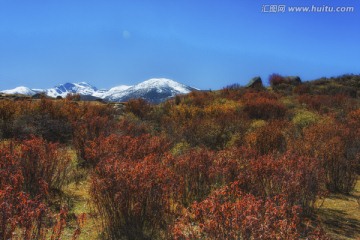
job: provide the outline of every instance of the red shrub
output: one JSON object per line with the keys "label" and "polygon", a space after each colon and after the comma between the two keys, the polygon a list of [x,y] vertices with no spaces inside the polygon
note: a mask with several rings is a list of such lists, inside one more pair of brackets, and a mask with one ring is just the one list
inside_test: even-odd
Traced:
{"label": "red shrub", "polygon": [[269,84],[272,86],[276,86],[284,83],[288,83],[287,82],[286,78],[282,76],[279,74],[273,74],[269,76]]}
{"label": "red shrub", "polygon": [[88,145],[85,149],[85,157],[88,163],[94,166],[99,162],[104,159],[113,158],[123,158],[129,161],[141,161],[145,157],[151,154],[161,157],[169,148],[170,142],[166,139],[162,137],[152,136],[148,134],[144,134],[137,137],[123,136],[113,134],[107,137],[101,136],[93,140],[88,142]]}
{"label": "red shrub", "polygon": [[284,117],[286,113],[286,108],[283,104],[276,100],[262,97],[260,97],[246,102],[244,108],[244,112],[248,114],[248,116],[252,119],[261,119],[265,120],[272,119],[279,119]]}
{"label": "red shrub", "polygon": [[176,222],[172,232],[175,239],[297,239],[300,237],[299,226],[300,220],[298,216],[301,210],[298,207],[289,205],[284,198],[277,196],[263,201],[249,194],[242,193],[236,183],[215,192],[202,202],[193,204],[188,212]]}
{"label": "red shrub", "polygon": [[359,109],[349,113],[347,117],[346,126],[350,128],[350,134],[351,134],[350,138],[352,139],[351,144],[351,148],[348,148],[348,154],[351,158],[358,159],[357,166],[356,165],[357,170],[357,174],[360,175],[360,109]]}
{"label": "red shrub", "polygon": [[76,150],[78,158],[83,161],[82,164],[87,165],[91,164],[87,160],[85,154],[85,149],[90,142],[102,135],[107,136],[114,132],[115,126],[111,112],[107,107],[86,105],[87,106],[83,106],[84,110],[83,115],[78,118],[73,120],[73,130],[74,128],[73,137],[73,144]]}
{"label": "red shrub", "polygon": [[293,93],[300,95],[307,94],[311,93],[312,92],[311,85],[309,84],[302,84],[297,86],[293,89]]}
{"label": "red shrub", "polygon": [[246,144],[249,148],[253,149],[259,153],[264,154],[278,152],[285,152],[286,148],[286,132],[288,127],[288,123],[283,121],[272,121],[263,126],[259,127],[254,130],[246,135],[245,138]]}
{"label": "red shrub", "polygon": [[321,168],[318,161],[314,158],[304,157],[289,153],[287,153],[282,156],[270,155],[266,155],[249,160],[248,164],[240,174],[239,180],[243,185],[247,186],[247,189],[256,196],[263,197],[264,199],[278,195],[283,194],[288,203],[293,206],[298,205],[302,207],[306,215],[311,212],[318,197],[324,195],[325,181],[324,171]]}
{"label": "red shrub", "polygon": [[207,103],[211,103],[214,98],[214,96],[211,92],[201,91],[192,91],[192,92],[188,94],[185,98],[183,102],[183,104],[196,107],[203,107],[207,105],[209,104]]}
{"label": "red shrub", "polygon": [[[23,189],[33,197],[38,196],[45,196],[48,189],[60,189],[66,182],[66,178],[69,171],[70,162],[71,160],[68,154],[60,148],[58,144],[50,143],[38,138],[32,138],[32,139],[19,142],[12,142],[8,144],[3,144],[0,149],[5,152],[1,156],[6,158],[8,162],[0,164],[1,168],[0,169],[0,185],[9,184],[13,187],[17,186],[17,190]],[[9,165],[11,162],[10,169],[8,169]],[[16,184],[21,181],[20,185]]]}
{"label": "red shrub", "polygon": [[24,188],[33,196],[43,193],[47,189],[56,189],[60,190],[62,186],[66,183],[66,179],[70,169],[71,159],[67,152],[59,147],[59,145],[54,143],[50,143],[38,138],[32,138],[32,139],[21,142],[19,146],[19,161],[24,179]]}
{"label": "red shrub", "polygon": [[0,210],[1,214],[0,223],[0,235],[1,239],[11,239],[14,237],[14,233],[17,228],[19,228],[22,230],[21,237],[23,239],[35,239],[44,237],[45,225],[44,227],[43,223],[48,213],[48,209],[46,205],[37,200],[32,200],[28,195],[23,192],[17,190],[8,185],[0,189]]}
{"label": "red shrub", "polygon": [[100,162],[96,168],[92,177],[92,183],[90,192],[96,208],[103,220],[105,236],[110,239],[120,239],[124,237],[131,239],[139,239],[154,238],[167,229],[167,225],[175,206],[176,195],[180,193],[178,187],[179,182],[172,172],[165,168],[150,155],[138,162],[132,162],[125,159],[110,159]]}
{"label": "red shrub", "polygon": [[130,99],[126,104],[126,110],[133,113],[133,114],[141,119],[145,119],[150,113],[152,109],[152,106],[146,100],[139,98],[137,99]]}
{"label": "red shrub", "polygon": [[[253,159],[258,155],[256,151],[242,147],[238,148],[233,148],[223,150],[216,153],[214,159],[213,164],[211,167],[211,176],[216,186],[223,186],[235,181],[239,179],[239,174],[245,169],[248,164],[249,159]],[[246,188],[244,186],[243,190]]]}
{"label": "red shrub", "polygon": [[120,119],[116,127],[123,135],[128,135],[134,137],[139,136],[145,134],[149,134],[151,131],[150,126],[144,121],[142,121],[138,119],[133,119],[127,116],[125,116],[121,119]]}
{"label": "red shrub", "polygon": [[196,200],[197,201],[204,199],[210,192],[213,182],[211,178],[212,170],[212,166],[214,159],[214,153],[204,149],[199,150],[192,150],[181,156],[174,158],[168,155],[167,163],[170,167],[182,180],[182,192],[183,194],[181,200],[184,205],[187,206]]}
{"label": "red shrub", "polygon": [[253,101],[254,100],[258,98],[264,98],[273,100],[277,100],[279,99],[279,95],[278,94],[266,91],[261,91],[261,92],[250,90],[249,92],[249,90],[244,94],[243,95],[241,99],[244,103]]}
{"label": "red shrub", "polygon": [[[0,220],[0,239],[23,239],[27,240],[34,239],[45,239],[51,236],[51,239],[59,239],[66,223],[65,218],[61,216],[58,221],[54,219],[48,206],[41,200],[44,194],[40,191],[49,184],[43,179],[38,179],[40,172],[44,173],[44,177],[47,181],[46,176],[49,173],[43,169],[50,170],[42,165],[44,163],[38,160],[43,153],[41,148],[45,146],[38,146],[39,154],[32,153],[34,164],[32,165],[27,161],[21,159],[30,157],[29,152],[35,149],[32,144],[39,144],[38,139],[33,139],[24,143],[24,145],[16,145],[12,143],[4,143],[0,145],[0,211],[1,215]],[[55,224],[53,229],[50,234],[47,233],[49,227],[55,220]],[[34,174],[32,185],[30,188],[30,183],[29,174]],[[61,210],[60,215],[62,216],[66,215],[66,210]],[[31,191],[32,195],[39,194],[34,197],[24,191]],[[47,159],[48,162],[54,161],[56,164],[56,159]],[[50,187],[53,182],[53,178],[51,178]],[[34,166],[40,170],[34,169]],[[24,163],[28,164],[26,167]]]}
{"label": "red shrub", "polygon": [[321,113],[325,113],[329,112],[334,109],[341,109],[341,111],[345,111],[347,112],[353,110],[356,105],[356,103],[354,103],[354,100],[347,96],[343,95],[337,95],[333,96],[327,95],[309,95],[306,94],[298,96],[298,100],[301,104],[305,104],[309,109],[317,111]]}
{"label": "red shrub", "polygon": [[316,158],[320,163],[326,174],[326,182],[328,190],[335,192],[349,193],[354,188],[357,177],[356,172],[357,165],[359,161],[358,147],[359,141],[356,135],[348,126],[335,122],[330,122],[328,123],[321,123],[311,126],[308,128],[304,129],[304,136],[295,143],[294,150],[305,156],[310,156]]}

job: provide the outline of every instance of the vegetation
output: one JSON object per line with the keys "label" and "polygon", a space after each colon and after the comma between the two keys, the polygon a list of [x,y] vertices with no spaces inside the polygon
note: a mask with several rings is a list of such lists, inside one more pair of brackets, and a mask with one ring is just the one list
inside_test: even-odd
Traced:
{"label": "vegetation", "polygon": [[[63,99],[2,99],[0,104],[0,239],[243,239],[327,239],[333,236],[329,222],[337,214],[327,210],[334,204],[333,197],[345,196],[355,200],[354,189],[358,189],[360,169],[360,76],[348,75],[302,83],[299,78],[274,74],[269,77],[270,88],[246,88],[235,84],[218,91],[205,92],[197,91],[154,106],[141,99],[131,100],[119,109],[115,104],[80,101],[78,96],[69,96]],[[360,224],[360,217],[354,220],[353,232],[344,234],[351,238],[360,237],[360,233],[355,231]]]}

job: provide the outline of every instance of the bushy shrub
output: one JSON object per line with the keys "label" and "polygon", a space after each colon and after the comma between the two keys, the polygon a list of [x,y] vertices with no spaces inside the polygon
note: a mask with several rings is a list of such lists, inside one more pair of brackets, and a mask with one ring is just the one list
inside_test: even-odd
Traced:
{"label": "bushy shrub", "polygon": [[151,154],[159,158],[168,150],[170,146],[170,142],[166,138],[162,137],[152,136],[148,134],[145,134],[135,137],[112,134],[106,137],[101,136],[89,142],[85,149],[85,158],[88,164],[92,166],[96,166],[96,164],[102,160],[105,160],[109,158],[124,158],[130,161],[134,162],[141,161],[145,157]]}
{"label": "bushy shrub", "polygon": [[[36,239],[59,239],[63,233],[66,222],[67,209],[63,209],[58,213],[59,218],[55,219],[54,214],[44,200],[44,196],[46,196],[48,187],[60,186],[65,176],[61,175],[62,165],[67,162],[57,161],[63,157],[57,156],[56,145],[48,144],[40,139],[33,139],[20,143],[9,142],[0,144],[0,210],[1,214],[0,221],[0,239],[23,239],[27,240]],[[52,230],[48,229],[52,227]]]}
{"label": "bushy shrub", "polygon": [[286,138],[285,134],[287,127],[288,123],[281,121],[272,121],[267,124],[263,126],[258,127],[249,132],[245,137],[245,142],[248,147],[253,149],[257,151],[257,152],[261,154],[265,154],[275,152],[284,152],[286,149]]}
{"label": "bushy shrub", "polygon": [[190,205],[194,201],[198,201],[203,199],[210,193],[212,186],[213,181],[212,178],[212,167],[214,159],[214,152],[204,149],[199,150],[191,150],[186,152],[186,154],[176,157],[168,156],[167,163],[176,175],[177,174],[179,179],[182,179],[182,193],[181,202],[186,206]]}
{"label": "bushy shrub", "polygon": [[179,182],[176,177],[171,171],[155,161],[151,154],[141,161],[137,162],[128,161],[122,158],[116,159],[108,159],[100,162],[96,168],[92,177],[90,193],[96,208],[103,221],[104,227],[104,237],[107,239],[149,239],[158,238],[165,235],[169,223],[175,210],[177,194],[181,194],[178,187]]}
{"label": "bushy shrub", "polygon": [[34,138],[22,141],[19,146],[20,156],[19,154],[19,159],[24,179],[24,187],[32,196],[36,196],[45,190],[44,186],[50,190],[54,189],[61,190],[62,186],[67,182],[67,177],[71,169],[71,158],[65,149],[61,149],[59,145],[55,143],[51,143],[39,138]]}
{"label": "bushy shrub", "polygon": [[211,103],[214,98],[214,96],[211,91],[192,91],[192,92],[188,94],[186,98],[184,99],[183,104],[185,105],[199,107],[203,107]]}
{"label": "bushy shrub", "polygon": [[303,110],[295,112],[295,115],[292,120],[293,124],[299,128],[302,129],[311,125],[314,124],[320,120],[320,116],[317,114],[310,111]]}
{"label": "bushy shrub", "polygon": [[21,187],[25,192],[29,193],[32,197],[41,196],[45,197],[48,190],[56,189],[60,190],[65,183],[70,170],[71,158],[64,149],[61,149],[59,145],[55,143],[49,143],[42,139],[33,137],[32,139],[24,140],[20,142],[13,142],[0,145],[2,149],[7,149],[13,160],[16,165],[16,174],[12,171],[3,174],[11,174],[7,177],[21,175],[22,182]]}
{"label": "bushy shrub", "polygon": [[224,132],[224,126],[213,119],[208,118],[204,117],[205,118],[197,118],[190,120],[186,129],[184,129],[184,136],[187,141],[193,146],[199,146],[203,147],[203,146],[207,147],[211,149],[222,149],[229,140],[230,136]]}
{"label": "bushy shrub", "polygon": [[280,85],[281,84],[286,83],[286,81],[285,77],[284,77],[279,74],[275,74],[275,73],[269,76],[269,84],[272,86]]}
{"label": "bushy shrub", "polygon": [[293,93],[301,95],[306,94],[312,94],[313,90],[311,84],[307,83],[305,83],[294,87],[293,92]]}
{"label": "bushy shrub", "polygon": [[248,116],[252,119],[261,119],[265,120],[274,119],[279,119],[284,117],[286,113],[286,109],[284,105],[278,101],[274,99],[272,99],[261,97],[257,97],[259,98],[256,98],[246,102],[244,106],[244,112],[248,114]]}
{"label": "bushy shrub", "polygon": [[149,134],[152,130],[150,126],[147,122],[141,120],[132,114],[128,114],[124,116],[117,122],[116,129],[124,135],[135,137],[146,134]]}
{"label": "bushy shrub", "polygon": [[130,99],[126,104],[126,111],[131,112],[136,116],[140,118],[140,119],[144,119],[148,116],[149,116],[152,109],[152,106],[145,100],[140,98],[138,99]]}
{"label": "bushy shrub", "polygon": [[173,228],[173,235],[174,239],[296,239],[307,236],[301,236],[300,223],[299,215],[301,211],[299,207],[290,205],[286,200],[280,196],[271,197],[266,200],[262,200],[250,194],[245,194],[238,188],[236,182],[215,192],[206,199],[199,203],[194,203],[189,210],[176,223]]}
{"label": "bushy shrub", "polygon": [[13,128],[13,133],[17,139],[25,139],[32,135],[37,136],[52,142],[68,143],[71,139],[72,135],[72,127],[66,118],[60,118],[56,119],[48,114],[32,113],[30,114],[25,114],[20,116],[14,120],[12,128]]}
{"label": "bushy shrub", "polygon": [[349,128],[350,128],[352,142],[351,140],[351,146],[348,150],[348,154],[351,158],[358,159],[357,163],[356,164],[357,174],[360,175],[360,109],[352,111],[348,114],[346,123]]}
{"label": "bushy shrub", "polygon": [[107,136],[114,132],[115,128],[115,123],[112,115],[108,108],[100,106],[84,106],[85,110],[82,116],[80,116],[76,119],[74,119],[72,123],[74,131],[73,134],[73,144],[76,150],[77,156],[80,161],[82,165],[88,166],[90,164],[87,160],[85,150],[88,144],[95,139],[101,136]]}
{"label": "bushy shrub", "polygon": [[[240,174],[248,167],[249,159],[257,158],[259,154],[255,150],[244,147],[233,147],[220,151],[216,152],[214,158],[210,173],[211,178],[215,187],[219,187],[227,185],[232,182],[239,180],[244,175]],[[249,187],[248,189],[244,184],[242,189],[245,191],[249,191]]]}
{"label": "bushy shrub", "polygon": [[333,96],[325,95],[309,95],[305,94],[298,97],[298,101],[308,107],[308,109],[317,111],[318,112],[322,113],[335,112],[334,110],[339,110],[348,112],[355,109],[356,107],[356,103],[350,98],[344,95],[337,95]]}
{"label": "bushy shrub", "polygon": [[290,85],[298,85],[302,82],[301,81],[300,77],[296,76],[287,76],[285,77],[278,74],[273,74],[269,76],[269,83],[272,87],[281,88],[285,88]]}
{"label": "bushy shrub", "polygon": [[340,123],[339,122],[329,122],[319,123],[304,129],[304,137],[295,142],[294,150],[305,156],[310,156],[316,158],[320,163],[326,174],[326,183],[328,190],[334,192],[349,193],[354,187],[356,180],[356,169],[359,159],[359,155],[354,153],[354,139],[356,139],[356,135],[354,135],[350,128]]}
{"label": "bushy shrub", "polygon": [[282,194],[288,203],[293,206],[297,205],[301,206],[305,214],[311,213],[313,209],[315,201],[326,193],[325,188],[325,175],[319,163],[316,159],[308,157],[304,157],[288,152],[282,155],[274,154],[260,156],[249,160],[248,164],[240,172],[239,181],[246,187],[245,188],[256,196],[266,199]]}

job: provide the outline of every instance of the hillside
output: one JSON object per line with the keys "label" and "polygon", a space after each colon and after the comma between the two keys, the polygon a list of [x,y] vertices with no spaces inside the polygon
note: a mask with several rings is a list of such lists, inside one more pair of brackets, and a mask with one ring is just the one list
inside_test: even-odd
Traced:
{"label": "hillside", "polygon": [[[58,238],[69,239],[359,239],[360,220],[360,75],[349,75],[303,82],[297,77],[290,77],[274,74],[269,77],[270,86],[266,88],[260,78],[255,78],[245,87],[235,84],[216,91],[194,91],[171,98],[165,97],[160,104],[150,103],[141,98],[129,99],[124,103],[89,102],[70,97],[56,100],[48,98],[35,99],[27,98],[0,99],[0,210],[5,213],[0,221],[0,235],[8,239],[14,236],[24,239]],[[181,86],[165,81],[149,81],[137,87],[118,87],[137,95],[139,89],[161,88],[170,86],[178,92],[184,92]]]}

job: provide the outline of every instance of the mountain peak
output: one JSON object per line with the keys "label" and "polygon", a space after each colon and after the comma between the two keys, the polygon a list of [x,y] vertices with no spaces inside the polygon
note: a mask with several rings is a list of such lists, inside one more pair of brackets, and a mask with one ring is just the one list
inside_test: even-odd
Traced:
{"label": "mountain peak", "polygon": [[174,89],[172,90],[179,92],[176,94],[184,93],[182,94],[187,93],[191,91],[190,87],[186,86],[187,85],[182,84],[170,79],[164,78],[152,78],[150,79],[145,81],[134,86],[135,89],[141,89],[148,88],[146,89],[152,88],[156,88],[159,90],[165,88]]}
{"label": "mountain peak", "polygon": [[195,89],[167,78],[152,78],[133,86],[120,85],[112,88],[109,90],[99,90],[86,82],[72,83],[69,82],[55,86],[54,88],[46,89],[31,89],[24,87],[20,87],[10,90],[1,91],[7,93],[16,93],[28,95],[32,95],[38,92],[43,92],[47,95],[54,98],[58,96],[64,97],[70,93],[74,94],[74,93],[86,96],[90,96],[103,99],[109,101],[119,102],[126,101],[133,98],[142,98],[153,103],[159,103],[178,94],[186,94]]}
{"label": "mountain peak", "polygon": [[97,90],[97,88],[85,82],[76,83],[72,83],[68,82],[67,83],[61,84],[49,89],[45,90],[45,92],[48,96],[55,97],[60,96],[64,97],[70,93],[77,93],[83,95],[93,95]]}
{"label": "mountain peak", "polygon": [[20,86],[13,89],[0,91],[2,92],[0,93],[11,94],[17,94],[30,95],[34,95],[35,93],[35,92],[27,87],[23,86]]}

